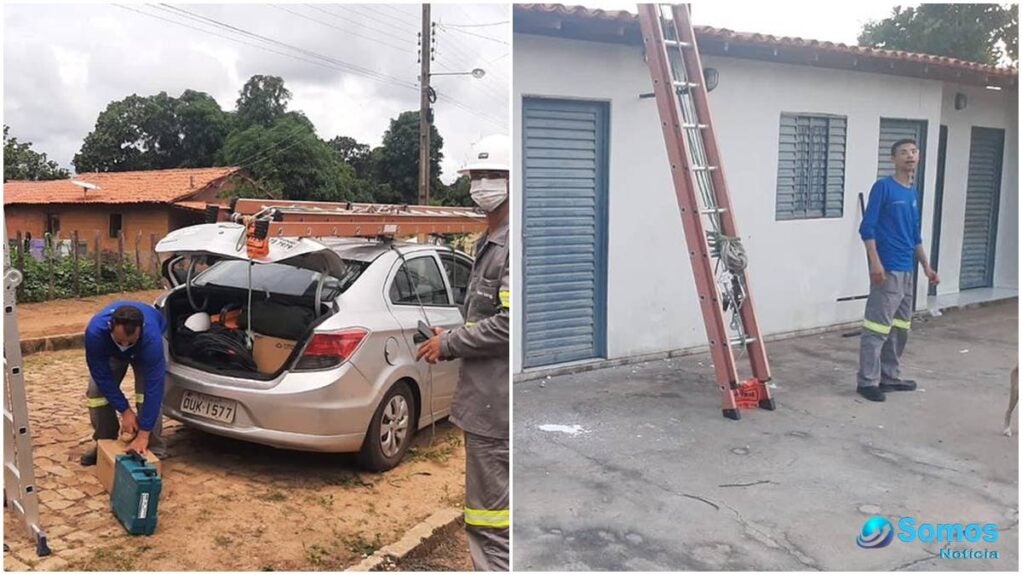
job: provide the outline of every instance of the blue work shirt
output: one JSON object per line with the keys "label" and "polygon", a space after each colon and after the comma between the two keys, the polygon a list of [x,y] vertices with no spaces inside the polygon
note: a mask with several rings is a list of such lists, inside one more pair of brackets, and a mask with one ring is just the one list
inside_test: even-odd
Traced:
{"label": "blue work shirt", "polygon": [[870,192],[867,206],[859,230],[862,240],[875,240],[879,257],[886,271],[913,272],[916,264],[915,255],[916,246],[922,243],[916,189],[904,186],[890,176],[879,180],[874,184]]}
{"label": "blue work shirt", "polygon": [[[109,403],[120,413],[128,409],[130,404],[120,389],[119,382],[114,380],[110,364],[111,357],[129,362],[138,369],[135,376],[144,382],[144,399],[139,416],[139,426],[142,430],[151,431],[160,417],[166,372],[163,339],[166,323],[164,316],[152,306],[143,303],[130,301],[118,301],[105,306],[103,310],[94,316],[88,325],[85,334],[86,361],[92,378]],[[134,346],[125,351],[119,349],[111,336],[112,318],[115,309],[125,305],[135,307],[143,314],[143,323],[139,339]]]}

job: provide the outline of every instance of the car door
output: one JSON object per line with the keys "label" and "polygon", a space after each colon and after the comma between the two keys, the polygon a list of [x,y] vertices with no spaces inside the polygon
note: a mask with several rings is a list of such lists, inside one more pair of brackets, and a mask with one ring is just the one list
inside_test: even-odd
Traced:
{"label": "car door", "polygon": [[[462,325],[464,321],[460,309],[453,301],[449,283],[434,252],[422,252],[408,255],[396,261],[387,285],[387,301],[402,330],[406,344],[413,353],[418,346],[414,339],[420,319],[432,327],[453,329]],[[430,407],[435,414],[446,414],[452,401],[460,370],[460,361],[440,362],[432,366],[421,360],[417,365],[420,383],[424,385],[423,410],[428,415]],[[432,384],[432,393],[428,390]]]}

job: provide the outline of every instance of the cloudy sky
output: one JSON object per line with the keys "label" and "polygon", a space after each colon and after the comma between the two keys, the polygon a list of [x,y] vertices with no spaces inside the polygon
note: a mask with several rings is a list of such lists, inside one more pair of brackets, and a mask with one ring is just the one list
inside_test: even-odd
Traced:
{"label": "cloudy sky", "polygon": [[[824,41],[839,42],[853,45],[857,43],[857,37],[863,25],[870,20],[879,20],[889,16],[897,3],[908,8],[916,3],[866,0],[835,2],[801,2],[703,1],[696,0],[693,4],[692,13],[694,24],[727,28],[735,31],[764,33],[781,36],[794,36]],[[636,12],[635,3],[591,0],[578,3],[590,7]]]}
{"label": "cloudy sky", "polygon": [[[106,104],[132,94],[151,95],[164,91],[178,97],[186,88],[210,93],[224,110],[232,110],[242,84],[253,74],[280,75],[293,95],[290,109],[303,111],[314,123],[321,139],[343,134],[374,146],[379,145],[391,119],[403,111],[419,109],[417,35],[421,28],[420,4],[142,4],[128,0],[120,4],[4,4],[4,121],[19,140],[33,142],[34,147],[67,168]],[[463,72],[482,67],[487,73],[481,80],[466,76],[436,76],[432,83],[440,98],[435,105],[435,122],[445,142],[442,180],[450,182],[473,141],[490,133],[508,133],[510,58],[510,7],[505,4],[434,4],[432,17],[437,24],[435,71]]]}

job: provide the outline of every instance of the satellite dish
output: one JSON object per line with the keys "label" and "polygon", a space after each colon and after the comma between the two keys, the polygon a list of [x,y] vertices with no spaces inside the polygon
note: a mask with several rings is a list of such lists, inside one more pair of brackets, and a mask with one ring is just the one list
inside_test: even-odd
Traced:
{"label": "satellite dish", "polygon": [[82,181],[70,180],[71,183],[77,186],[81,187],[86,190],[92,190],[99,189],[101,188],[97,185]]}

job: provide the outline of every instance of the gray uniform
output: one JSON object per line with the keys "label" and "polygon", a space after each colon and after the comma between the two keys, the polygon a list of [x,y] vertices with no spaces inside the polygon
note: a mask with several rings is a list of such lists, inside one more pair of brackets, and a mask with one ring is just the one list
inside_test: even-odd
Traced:
{"label": "gray uniform", "polygon": [[[86,394],[91,422],[94,430],[93,439],[117,439],[120,429],[120,424],[115,409],[111,406],[94,380],[90,377],[89,383]],[[150,433],[148,448],[157,458],[164,458],[167,454],[165,443],[162,437],[162,416],[157,418],[156,423]],[[126,374],[130,363],[126,360],[111,356],[110,365],[114,380],[120,385]],[[141,413],[142,405],[145,401],[144,390],[144,380],[140,375],[141,371],[132,366],[135,382],[135,403],[137,412]]]}
{"label": "gray uniform", "polygon": [[906,345],[911,324],[913,293],[913,273],[905,271],[888,271],[882,284],[871,286],[865,309],[865,316],[860,345],[860,367],[857,376],[857,384],[859,388],[876,386],[880,383],[894,383],[900,380],[899,360]]}
{"label": "gray uniform", "polygon": [[441,338],[441,352],[444,359],[462,358],[462,369],[452,408],[451,421],[465,432],[466,458],[466,499],[464,513],[472,560],[477,570],[509,570],[509,495],[509,310],[510,306],[508,224],[506,219],[498,229],[482,238],[476,246],[476,256],[464,306],[465,326],[447,332]]}

